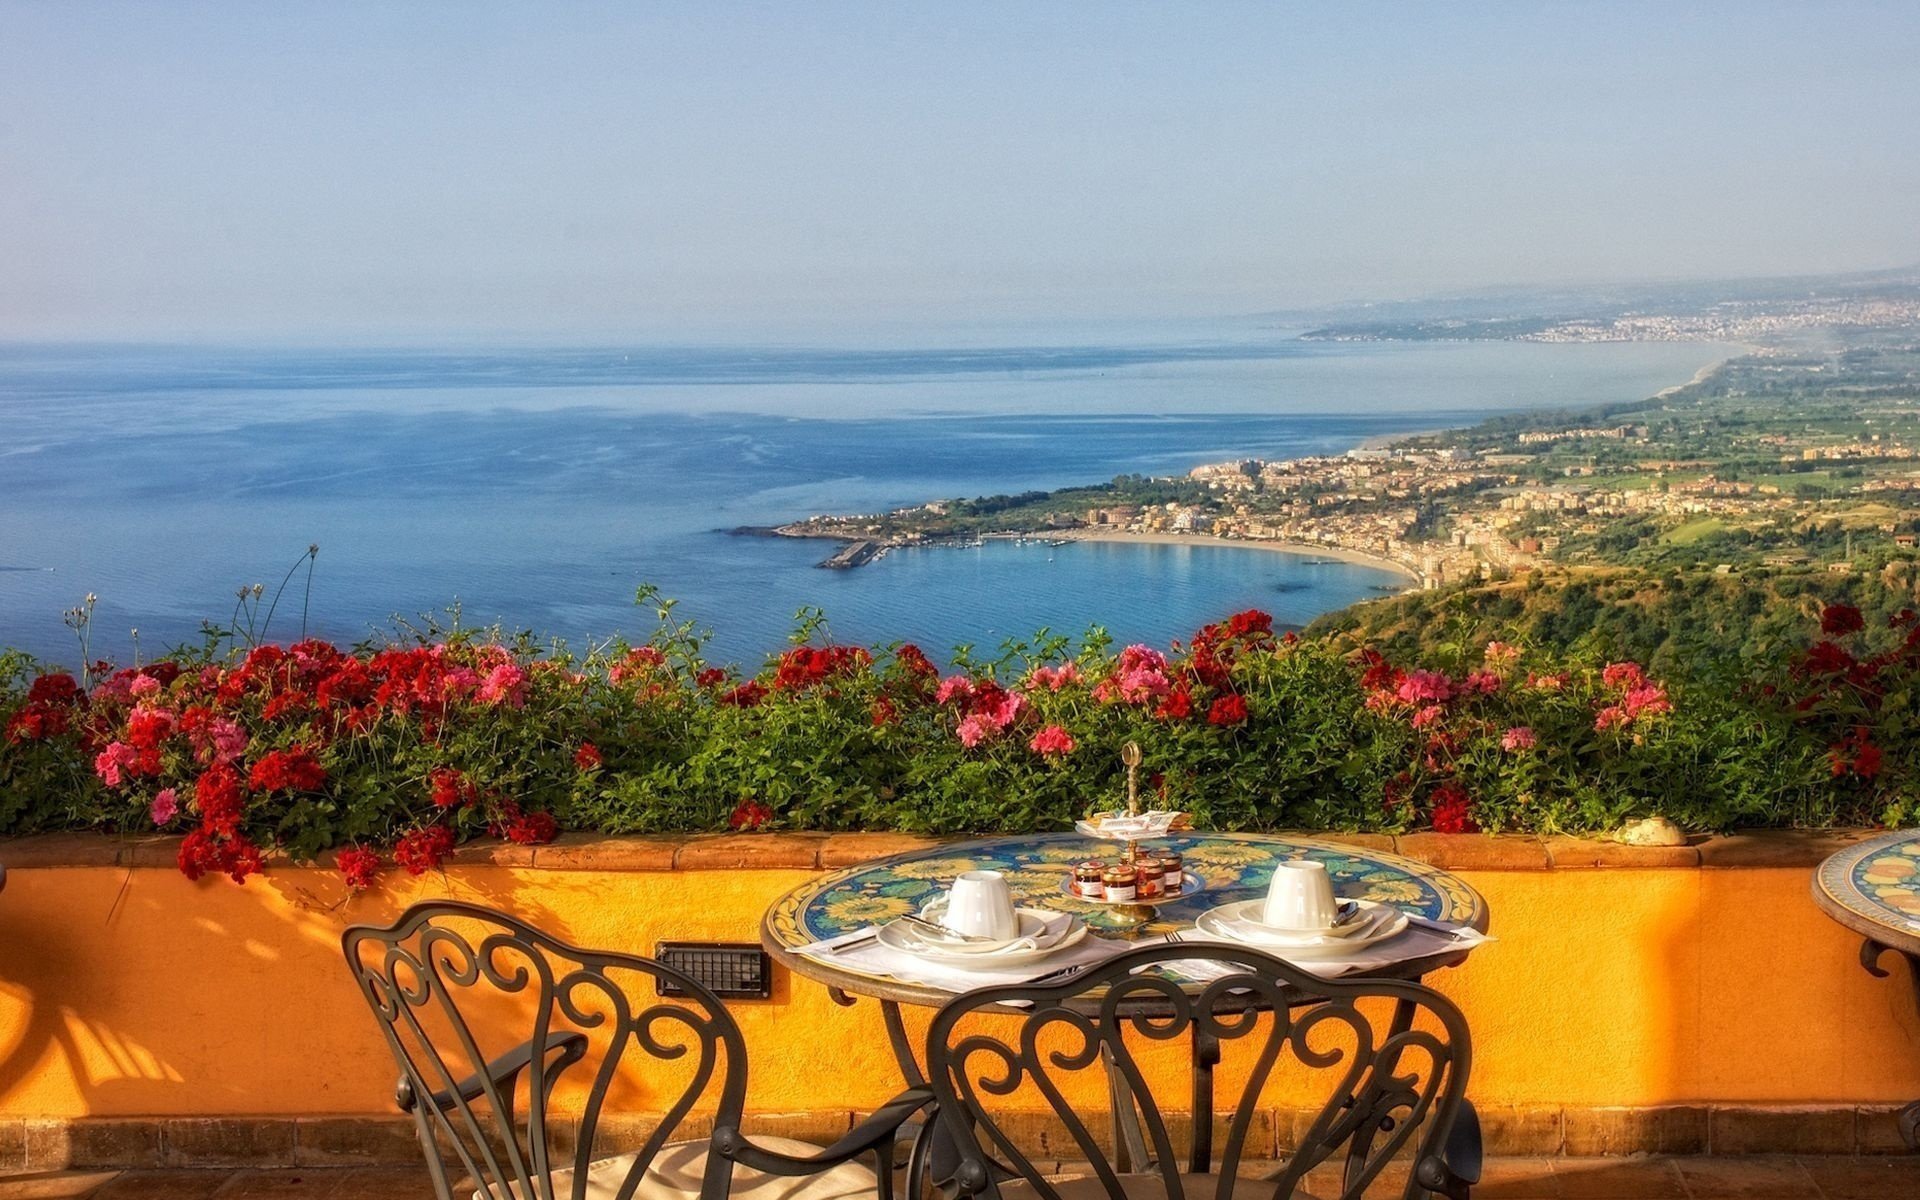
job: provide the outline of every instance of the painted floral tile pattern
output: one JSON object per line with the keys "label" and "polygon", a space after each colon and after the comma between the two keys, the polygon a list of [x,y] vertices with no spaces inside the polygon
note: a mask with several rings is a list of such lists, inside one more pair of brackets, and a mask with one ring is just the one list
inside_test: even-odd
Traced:
{"label": "painted floral tile pattern", "polygon": [[[1123,847],[1073,834],[1001,838],[954,845],[879,860],[837,872],[789,895],[770,912],[767,925],[784,945],[797,946],[916,911],[941,894],[954,877],[967,870],[990,869],[1004,873],[1021,905],[1079,913],[1097,926],[1113,921],[1108,909],[1067,896],[1063,885],[1075,864],[1089,858],[1117,859]],[[1325,863],[1341,897],[1390,903],[1429,918],[1475,924],[1484,917],[1480,897],[1455,876],[1397,856],[1314,839],[1248,834],[1170,836],[1153,843],[1151,848],[1182,853],[1187,870],[1207,881],[1203,892],[1159,905],[1142,933],[1153,934],[1188,927],[1207,908],[1262,895],[1278,861],[1306,857]]]}
{"label": "painted floral tile pattern", "polygon": [[1859,848],[1844,878],[1845,889],[1852,894],[1838,897],[1856,912],[1872,916],[1877,908],[1883,919],[1910,927],[1920,924],[1920,833],[1909,832],[1867,843]]}

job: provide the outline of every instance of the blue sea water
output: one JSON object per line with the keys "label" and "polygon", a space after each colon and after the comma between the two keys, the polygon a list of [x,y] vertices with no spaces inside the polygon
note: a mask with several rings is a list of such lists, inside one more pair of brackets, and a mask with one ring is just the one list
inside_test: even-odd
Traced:
{"label": "blue sea water", "polygon": [[[528,629],[579,643],[620,632],[644,637],[654,618],[631,601],[643,581],[680,600],[677,614],[712,628],[717,655],[751,664],[782,643],[802,605],[824,608],[834,637],[876,643],[909,638],[936,650],[1099,624],[1121,639],[1163,643],[1229,611],[1257,605],[1292,623],[1378,595],[1399,578],[1373,568],[1228,547],[1010,544],[900,551],[858,571],[815,570],[829,544],[728,535],[727,530],[821,512],[868,512],[927,499],[1056,487],[1134,472],[1164,474],[1227,458],[1339,451],[1381,434],[1469,422],[1492,411],[1635,400],[1682,381],[1728,348],[1697,344],[1559,346],[1504,343],[1328,344],[1258,333],[1203,344],[840,351],[794,349],[548,350],[478,352],[261,350],[45,346],[0,346],[0,642],[61,662],[78,657],[60,612],[96,592],[95,651],[125,658],[135,626],[145,654],[231,616],[235,586],[260,581],[272,591],[310,543],[320,544],[308,621],[313,632],[349,643],[459,601],[463,624]],[[304,574],[287,590],[268,634],[299,633]]]}

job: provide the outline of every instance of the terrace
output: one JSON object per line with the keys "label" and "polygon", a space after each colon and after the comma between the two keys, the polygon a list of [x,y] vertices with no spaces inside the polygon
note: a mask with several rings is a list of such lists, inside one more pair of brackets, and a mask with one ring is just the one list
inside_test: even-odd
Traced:
{"label": "terrace", "polygon": [[[1276,634],[1257,612],[1209,626],[1177,653],[1057,647],[943,673],[912,649],[797,646],[749,677],[709,666],[674,636],[578,659],[478,639],[344,653],[318,643],[9,685],[2,778],[15,805],[0,923],[12,952],[0,1001],[0,1158],[19,1197],[537,1193],[545,1200],[594,1200],[548,1172],[686,1141],[734,1160],[733,1192],[983,1195],[1167,1195],[1174,1161],[1191,1196],[1235,1175],[1324,1196],[1830,1196],[1898,1194],[1920,1182],[1912,1147],[1920,1071],[1920,1004],[1887,969],[1920,952],[1920,839],[1859,826],[1898,817],[1911,735],[1854,707],[1825,727],[1822,706],[1871,660],[1889,685],[1912,669],[1913,636],[1830,609],[1814,655],[1836,675],[1772,716],[1750,698],[1659,680],[1637,664],[1548,662],[1496,643],[1445,669]],[[1033,1070],[997,1091],[965,1056],[1044,1018],[1034,1046],[1061,1048],[1064,1025],[1100,1037],[1099,1055],[1046,1059],[1081,1073],[1050,1090]],[[685,1054],[622,1059],[609,1031],[706,1001],[725,1064],[701,1076]],[[639,973],[625,1006],[599,1012],[552,989],[617,969]],[[719,1196],[727,1177],[691,1168],[635,1193]],[[475,967],[487,945],[538,971]],[[392,1040],[396,1012],[432,1013]]]}

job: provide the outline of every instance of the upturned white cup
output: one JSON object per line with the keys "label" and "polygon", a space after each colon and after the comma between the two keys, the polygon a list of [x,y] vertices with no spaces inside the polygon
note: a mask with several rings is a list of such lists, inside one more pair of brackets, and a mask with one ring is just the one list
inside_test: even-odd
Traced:
{"label": "upturned white cup", "polygon": [[1274,872],[1263,913],[1264,923],[1274,928],[1295,931],[1317,931],[1331,928],[1335,923],[1338,909],[1331,878],[1323,863],[1310,860],[1288,860],[1280,863]]}
{"label": "upturned white cup", "polygon": [[961,873],[951,886],[947,906],[940,920],[944,926],[964,935],[1011,940],[1019,934],[1019,924],[1015,904],[1005,877],[998,871],[980,870]]}

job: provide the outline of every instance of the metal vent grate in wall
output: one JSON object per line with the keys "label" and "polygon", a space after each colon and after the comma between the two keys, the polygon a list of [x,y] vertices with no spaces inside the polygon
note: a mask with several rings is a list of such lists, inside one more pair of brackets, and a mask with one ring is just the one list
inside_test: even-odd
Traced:
{"label": "metal vent grate in wall", "polygon": [[[771,993],[770,962],[765,952],[757,945],[741,943],[664,942],[657,944],[655,956],[662,963],[696,980],[719,997],[729,999],[768,999]],[[656,992],[663,996],[685,995],[686,989],[665,979],[656,979]]]}

